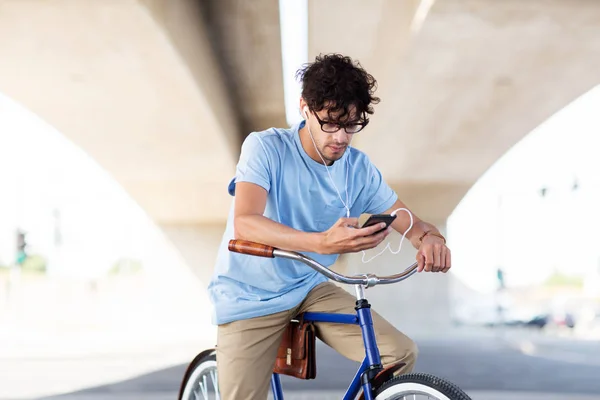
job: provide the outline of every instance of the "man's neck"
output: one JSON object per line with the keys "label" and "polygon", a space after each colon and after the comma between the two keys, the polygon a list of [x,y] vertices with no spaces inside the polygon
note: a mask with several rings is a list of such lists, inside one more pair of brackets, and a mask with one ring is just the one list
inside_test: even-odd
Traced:
{"label": "man's neck", "polygon": [[[316,148],[316,147],[311,138],[307,127],[306,125],[300,129],[298,133],[302,147],[305,152],[308,156],[319,164],[323,164],[323,161],[320,156]],[[329,167],[334,163],[326,160]]]}

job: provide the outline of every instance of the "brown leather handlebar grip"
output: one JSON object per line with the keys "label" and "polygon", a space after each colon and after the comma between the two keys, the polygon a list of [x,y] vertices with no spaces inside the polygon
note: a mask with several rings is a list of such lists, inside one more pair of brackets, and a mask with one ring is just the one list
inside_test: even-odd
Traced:
{"label": "brown leather handlebar grip", "polygon": [[244,240],[230,240],[228,246],[229,251],[235,252],[243,254],[250,255],[265,257],[273,258],[274,257],[273,253],[276,248],[266,245],[262,244]]}

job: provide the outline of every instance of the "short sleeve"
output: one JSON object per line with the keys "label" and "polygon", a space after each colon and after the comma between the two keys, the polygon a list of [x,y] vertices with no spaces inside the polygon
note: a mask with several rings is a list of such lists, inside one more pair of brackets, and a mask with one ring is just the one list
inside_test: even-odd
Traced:
{"label": "short sleeve", "polygon": [[244,141],[242,145],[240,157],[236,169],[235,183],[240,182],[249,182],[260,186],[269,192],[270,188],[271,177],[269,165],[270,165],[266,150],[260,138],[256,135],[250,133]]}
{"label": "short sleeve", "polygon": [[377,214],[382,213],[392,207],[398,198],[396,193],[390,188],[384,180],[380,171],[368,160],[368,172],[366,181],[364,205],[365,205],[364,213],[373,214]]}

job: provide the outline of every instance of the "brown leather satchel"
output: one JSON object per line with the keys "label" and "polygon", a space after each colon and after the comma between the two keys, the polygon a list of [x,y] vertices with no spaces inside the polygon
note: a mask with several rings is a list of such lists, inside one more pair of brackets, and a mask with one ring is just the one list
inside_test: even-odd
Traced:
{"label": "brown leather satchel", "polygon": [[292,320],[285,329],[281,343],[279,348],[275,365],[273,372],[291,376],[302,379],[314,379],[316,376],[316,366],[315,347],[316,343],[315,328],[313,323],[304,321],[301,314],[296,320]]}

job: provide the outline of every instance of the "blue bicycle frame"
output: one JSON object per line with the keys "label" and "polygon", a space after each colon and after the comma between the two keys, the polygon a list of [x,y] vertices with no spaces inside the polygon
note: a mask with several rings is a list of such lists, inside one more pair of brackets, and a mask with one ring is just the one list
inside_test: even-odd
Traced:
{"label": "blue bicycle frame", "polygon": [[[262,244],[243,240],[229,240],[228,249],[234,252],[263,257],[281,257],[301,262],[330,279],[343,283],[354,285],[356,290],[356,314],[340,314],[305,312],[303,314],[304,321],[337,323],[342,324],[357,324],[361,328],[365,354],[364,360],[356,373],[343,398],[345,400],[354,399],[362,387],[365,400],[373,400],[372,386],[375,379],[379,379],[377,375],[383,370],[379,350],[377,346],[370,306],[364,295],[364,289],[380,284],[389,284],[401,281],[416,273],[418,265],[416,262],[404,271],[398,274],[381,277],[371,274],[351,277],[339,274],[323,266],[314,260],[300,253],[282,250]],[[274,400],[283,400],[283,393],[278,373],[273,373],[271,383]],[[393,373],[396,369],[392,366],[379,377],[386,378],[386,373]]]}
{"label": "blue bicycle frame", "polygon": [[[321,313],[307,312],[303,314],[304,321],[322,322],[326,322],[342,324],[356,324],[361,326],[363,340],[365,351],[365,357],[348,388],[343,398],[345,400],[350,400],[355,398],[358,394],[362,385],[365,400],[373,400],[370,378],[381,369],[381,361],[379,351],[377,346],[371,313],[370,306],[366,299],[359,299],[356,306],[357,314],[343,314]],[[271,380],[271,384],[274,400],[283,400],[283,393],[279,375],[274,373]],[[369,370],[373,373],[369,375]]]}

